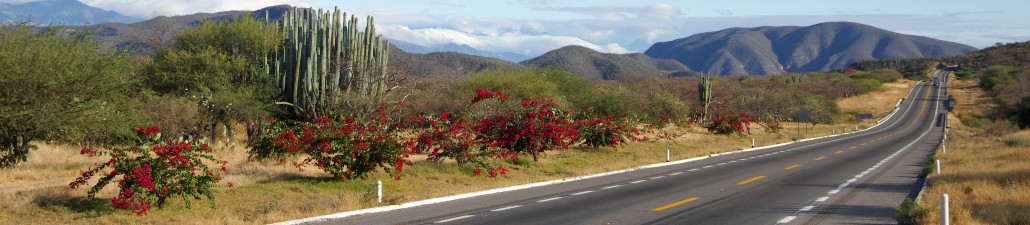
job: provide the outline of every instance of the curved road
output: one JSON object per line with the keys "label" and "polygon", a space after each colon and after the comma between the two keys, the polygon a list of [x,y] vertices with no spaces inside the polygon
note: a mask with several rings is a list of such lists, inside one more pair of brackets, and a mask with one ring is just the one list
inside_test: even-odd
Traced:
{"label": "curved road", "polygon": [[[700,160],[539,187],[517,190],[389,211],[356,215],[320,221],[311,219],[291,222],[335,224],[748,224],[893,223],[893,208],[907,197],[914,197],[923,181],[918,177],[923,163],[936,147],[942,134],[941,124],[937,118],[943,118],[942,90],[927,82],[919,82],[901,104],[894,115],[880,125],[867,130],[758,150],[722,155]],[[938,71],[934,76],[947,77],[948,71]]]}

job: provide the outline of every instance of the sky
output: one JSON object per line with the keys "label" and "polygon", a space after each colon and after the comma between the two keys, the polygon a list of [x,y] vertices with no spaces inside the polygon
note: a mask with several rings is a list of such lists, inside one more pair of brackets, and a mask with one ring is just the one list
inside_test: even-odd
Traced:
{"label": "sky", "polygon": [[[252,10],[279,4],[330,9],[336,7],[359,16],[373,15],[379,31],[389,38],[431,47],[449,44],[464,44],[481,50],[516,53],[533,56],[568,45],[581,45],[604,52],[619,53],[642,52],[653,43],[674,40],[694,34],[736,27],[781,26],[806,26],[824,22],[842,21],[857,22],[901,33],[924,36],[984,48],[995,44],[1030,40],[1030,0],[935,0],[867,0],[853,1],[807,0],[774,1],[762,0],[691,0],[669,1],[641,0],[415,0],[190,0],[176,1],[154,0],[79,0],[89,5],[144,19],[160,15],[174,15],[231,10]],[[0,0],[0,3],[24,2],[34,0]]]}

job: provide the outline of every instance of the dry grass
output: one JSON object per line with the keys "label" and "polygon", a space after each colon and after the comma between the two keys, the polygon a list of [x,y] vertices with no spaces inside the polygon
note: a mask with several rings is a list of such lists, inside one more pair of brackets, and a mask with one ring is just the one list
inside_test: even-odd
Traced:
{"label": "dry grass", "polygon": [[[945,144],[948,153],[944,155],[938,148],[937,157],[941,162],[942,174],[931,174],[928,178],[929,185],[920,204],[929,210],[915,219],[921,224],[938,224],[940,220],[940,196],[945,193],[949,194],[951,210],[950,217],[953,224],[1030,224],[1030,163],[1030,147],[1027,142],[1030,138],[1030,129],[1002,135],[991,135],[990,132],[964,126],[954,114],[949,114],[949,138]],[[982,101],[983,94],[976,85],[962,85],[961,80],[958,85],[951,85],[949,90],[958,100],[960,106],[955,109],[960,113],[968,113],[976,115],[987,113],[983,108],[996,107],[992,101]],[[963,103],[971,101],[969,107],[961,107]],[[963,96],[974,99],[968,101]]]}
{"label": "dry grass", "polygon": [[849,118],[853,118],[853,114],[859,113],[866,114],[872,113],[877,118],[881,118],[890,112],[898,101],[908,95],[915,84],[916,81],[902,79],[897,82],[883,84],[881,90],[864,95],[842,99],[837,101],[843,113]]}
{"label": "dry grass", "polygon": [[[245,148],[239,147],[216,150],[218,156],[231,162],[227,180],[236,183],[236,188],[221,188],[216,191],[215,208],[206,201],[194,201],[192,209],[188,209],[180,202],[172,201],[165,209],[152,211],[148,217],[138,217],[122,211],[114,211],[109,204],[114,188],[109,188],[95,200],[85,200],[85,190],[71,190],[65,186],[67,182],[46,185],[41,184],[30,190],[0,191],[0,224],[135,224],[139,223],[184,224],[246,224],[267,223],[377,206],[374,202],[374,180],[383,180],[385,204],[393,204],[494,188],[577,176],[634,167],[665,161],[665,149],[670,149],[674,160],[750,148],[752,139],[738,136],[711,135],[700,127],[669,127],[663,130],[673,134],[673,139],[628,144],[616,150],[608,148],[595,149],[587,148],[550,152],[536,162],[525,160],[519,163],[497,162],[512,170],[510,174],[496,178],[471,175],[471,169],[458,166],[453,163],[418,162],[404,171],[401,180],[394,180],[381,171],[366,179],[348,182],[326,182],[314,167],[300,173],[291,166],[270,162],[248,161]],[[30,157],[30,162],[16,169],[5,169],[0,176],[0,190],[11,182],[36,182],[59,178],[72,179],[82,170],[94,162],[77,154],[79,149],[70,147],[55,147],[50,150],[41,149]],[[870,121],[862,121],[866,124],[851,123],[812,126],[802,123],[799,135],[798,124],[786,123],[780,133],[768,133],[756,125],[752,127],[753,137],[760,146],[825,135],[847,129],[852,132],[855,126],[862,128],[872,125]],[[882,91],[839,101],[843,109],[885,116],[901,96],[905,95],[913,82],[907,81],[899,84],[886,84]],[[51,157],[62,158],[55,162]]]}

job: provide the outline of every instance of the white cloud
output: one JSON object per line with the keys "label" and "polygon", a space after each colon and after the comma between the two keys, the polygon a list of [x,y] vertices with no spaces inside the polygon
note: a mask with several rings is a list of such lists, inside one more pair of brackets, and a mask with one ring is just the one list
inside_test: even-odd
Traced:
{"label": "white cloud", "polygon": [[380,25],[376,28],[386,37],[425,46],[437,46],[449,44],[464,44],[480,50],[499,52],[511,52],[529,55],[539,55],[551,50],[571,45],[579,45],[603,52],[616,53],[628,53],[627,49],[616,43],[610,43],[603,45],[598,45],[573,36],[535,35],[528,35],[515,32],[509,32],[498,35],[474,34],[446,28],[424,28],[414,29],[400,25]]}
{"label": "white cloud", "polygon": [[310,7],[304,0],[184,0],[178,1],[156,0],[80,0],[81,2],[94,7],[115,11],[130,16],[141,18],[150,18],[156,16],[163,16],[184,15],[205,12],[217,12],[235,10],[254,10],[270,6],[286,4],[295,6]]}

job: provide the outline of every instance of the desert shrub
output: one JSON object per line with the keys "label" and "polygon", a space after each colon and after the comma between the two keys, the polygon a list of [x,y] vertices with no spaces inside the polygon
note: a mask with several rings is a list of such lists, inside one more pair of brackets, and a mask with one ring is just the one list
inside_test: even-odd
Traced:
{"label": "desert shrub", "polygon": [[534,70],[492,70],[473,75],[467,78],[466,82],[459,87],[459,93],[471,93],[478,89],[489,90],[503,90],[510,97],[514,99],[561,99],[560,89],[558,85],[548,80],[547,75],[543,73],[539,73]]}
{"label": "desert shrub", "polygon": [[1007,137],[1003,140],[1006,145],[1012,147],[1021,147],[1030,146],[1030,139],[1029,141],[1026,137],[1014,136],[1010,136],[1008,137]]}
{"label": "desert shrub", "polygon": [[[211,189],[221,180],[227,162],[216,159],[211,153],[211,148],[206,145],[189,140],[161,141],[158,127],[138,127],[139,140],[137,145],[129,147],[108,149],[87,147],[82,149],[80,153],[92,157],[110,157],[109,161],[97,165],[82,173],[80,177],[68,185],[73,189],[85,184],[95,176],[99,176],[99,181],[88,191],[88,197],[92,198],[121,174],[118,184],[120,191],[111,201],[115,208],[130,210],[140,216],[146,215],[153,206],[162,207],[167,200],[181,196],[187,207],[190,207],[190,198],[198,199],[205,198],[213,202],[214,195]],[[221,170],[212,170],[209,165],[221,164]],[[232,182],[227,185],[232,188]]]}
{"label": "desert shrub", "polygon": [[863,79],[855,79],[854,82],[855,93],[859,95],[866,94],[874,91],[879,90],[883,83],[877,79],[865,78]]}
{"label": "desert shrub", "polygon": [[155,126],[162,128],[162,135],[173,137],[177,137],[200,134],[203,130],[204,124],[199,112],[200,110],[196,101],[188,98],[171,95],[154,96],[147,94],[141,99],[142,103],[138,109],[141,116]]}
{"label": "desert shrub", "polygon": [[595,89],[595,93],[588,98],[575,103],[577,110],[583,110],[592,109],[596,113],[613,115],[634,114],[640,112],[643,107],[641,99],[628,87],[620,83],[599,83]]}
{"label": "desert shrub", "polygon": [[1013,69],[1006,66],[991,66],[986,69],[980,79],[980,86],[985,90],[992,91],[997,89],[1001,86],[1005,86],[1014,84],[1016,80],[1012,75]]}

